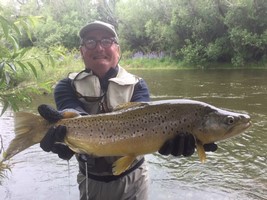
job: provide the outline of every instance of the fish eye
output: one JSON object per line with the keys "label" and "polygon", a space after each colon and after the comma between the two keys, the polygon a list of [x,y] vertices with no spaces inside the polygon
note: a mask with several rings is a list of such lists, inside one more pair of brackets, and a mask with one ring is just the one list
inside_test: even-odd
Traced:
{"label": "fish eye", "polygon": [[227,124],[230,125],[234,123],[235,122],[235,118],[232,116],[227,116],[226,121]]}

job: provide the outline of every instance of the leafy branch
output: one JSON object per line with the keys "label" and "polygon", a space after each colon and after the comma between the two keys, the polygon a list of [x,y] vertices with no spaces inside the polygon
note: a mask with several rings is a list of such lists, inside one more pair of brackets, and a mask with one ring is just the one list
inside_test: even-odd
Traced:
{"label": "leafy branch", "polygon": [[10,106],[14,111],[19,111],[18,103],[24,102],[22,103],[30,102],[29,90],[37,94],[38,90],[34,87],[19,87],[19,81],[18,74],[22,72],[23,73],[32,72],[36,79],[38,75],[38,67],[42,70],[44,69],[44,63],[46,60],[48,64],[54,66],[55,64],[53,56],[48,52],[41,55],[35,55],[31,48],[24,47],[20,47],[19,41],[19,37],[21,37],[25,32],[28,38],[28,39],[32,40],[32,30],[35,25],[43,18],[39,16],[26,16],[18,17],[14,20],[8,19],[0,15],[0,33],[2,32],[4,34],[0,34],[0,53],[1,57],[0,64],[0,102],[3,106],[2,110],[0,113],[1,116]]}

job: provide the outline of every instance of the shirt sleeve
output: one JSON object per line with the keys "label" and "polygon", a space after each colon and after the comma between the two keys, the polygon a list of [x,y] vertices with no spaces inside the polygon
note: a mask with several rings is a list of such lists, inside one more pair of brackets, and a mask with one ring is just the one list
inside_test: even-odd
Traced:
{"label": "shirt sleeve", "polygon": [[83,107],[82,103],[78,100],[77,96],[71,85],[71,79],[67,78],[66,78],[62,80],[56,85],[54,92],[54,97],[56,105],[58,110],[70,109],[71,108],[76,110],[80,112],[81,115],[89,114],[83,109]]}
{"label": "shirt sleeve", "polygon": [[135,86],[132,98],[131,97],[131,102],[146,102],[150,101],[150,97],[149,90],[146,83],[143,79],[140,79],[140,80]]}

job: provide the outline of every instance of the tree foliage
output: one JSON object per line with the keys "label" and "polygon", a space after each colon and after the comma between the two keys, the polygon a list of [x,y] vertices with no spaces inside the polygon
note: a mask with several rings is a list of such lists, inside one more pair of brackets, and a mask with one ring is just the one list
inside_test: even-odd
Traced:
{"label": "tree foliage", "polygon": [[266,38],[267,24],[267,1],[263,0],[241,0],[237,1],[233,0],[168,0],[164,1],[156,0],[127,0],[121,1],[117,4],[118,16],[120,23],[119,29],[121,37],[126,39],[125,45],[132,50],[143,51],[164,51],[169,53],[178,59],[191,63],[214,62],[231,62],[236,65],[242,65],[248,62],[266,60],[267,48]]}
{"label": "tree foliage", "polygon": [[26,46],[33,46],[48,47],[55,44],[62,45],[70,49],[78,47],[79,43],[77,34],[81,26],[90,21],[99,19],[113,24],[118,30],[120,37],[120,43],[123,50],[133,52],[141,51],[142,53],[159,52],[163,52],[173,58],[190,63],[196,64],[208,62],[227,62],[236,65],[243,65],[250,62],[266,61],[267,47],[267,0],[155,0],[76,0],[25,0],[20,2],[20,9],[15,11],[19,16],[32,15],[39,15],[43,16],[45,22],[39,25],[34,29],[32,41],[28,40],[24,40],[23,44]]}
{"label": "tree foliage", "polygon": [[25,34],[30,41],[32,41],[32,34],[31,30],[34,25],[39,21],[41,17],[35,16],[12,16],[8,18],[4,16],[4,11],[0,6],[0,53],[1,57],[0,64],[0,103],[4,106],[0,114],[1,116],[10,105],[13,110],[18,110],[17,102],[26,102],[30,100],[30,99],[25,89],[33,91],[35,89],[32,87],[22,87],[18,85],[19,81],[17,76],[19,71],[21,71],[25,73],[31,71],[36,78],[37,76],[37,67],[44,68],[43,59],[49,59],[53,64],[53,58],[48,54],[43,54],[42,56],[31,53],[31,48],[26,48],[28,47],[21,48],[19,39]]}

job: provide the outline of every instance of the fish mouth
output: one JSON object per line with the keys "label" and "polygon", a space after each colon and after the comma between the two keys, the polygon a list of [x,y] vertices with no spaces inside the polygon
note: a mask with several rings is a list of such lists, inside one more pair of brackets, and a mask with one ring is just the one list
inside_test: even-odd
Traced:
{"label": "fish mouth", "polygon": [[245,126],[246,130],[248,128],[252,125],[252,122],[250,121],[246,123]]}
{"label": "fish mouth", "polygon": [[248,122],[241,124],[237,126],[231,128],[225,135],[224,139],[226,139],[230,137],[232,137],[236,135],[238,135],[245,131],[247,129],[253,124],[251,123],[253,122],[249,121]]}

